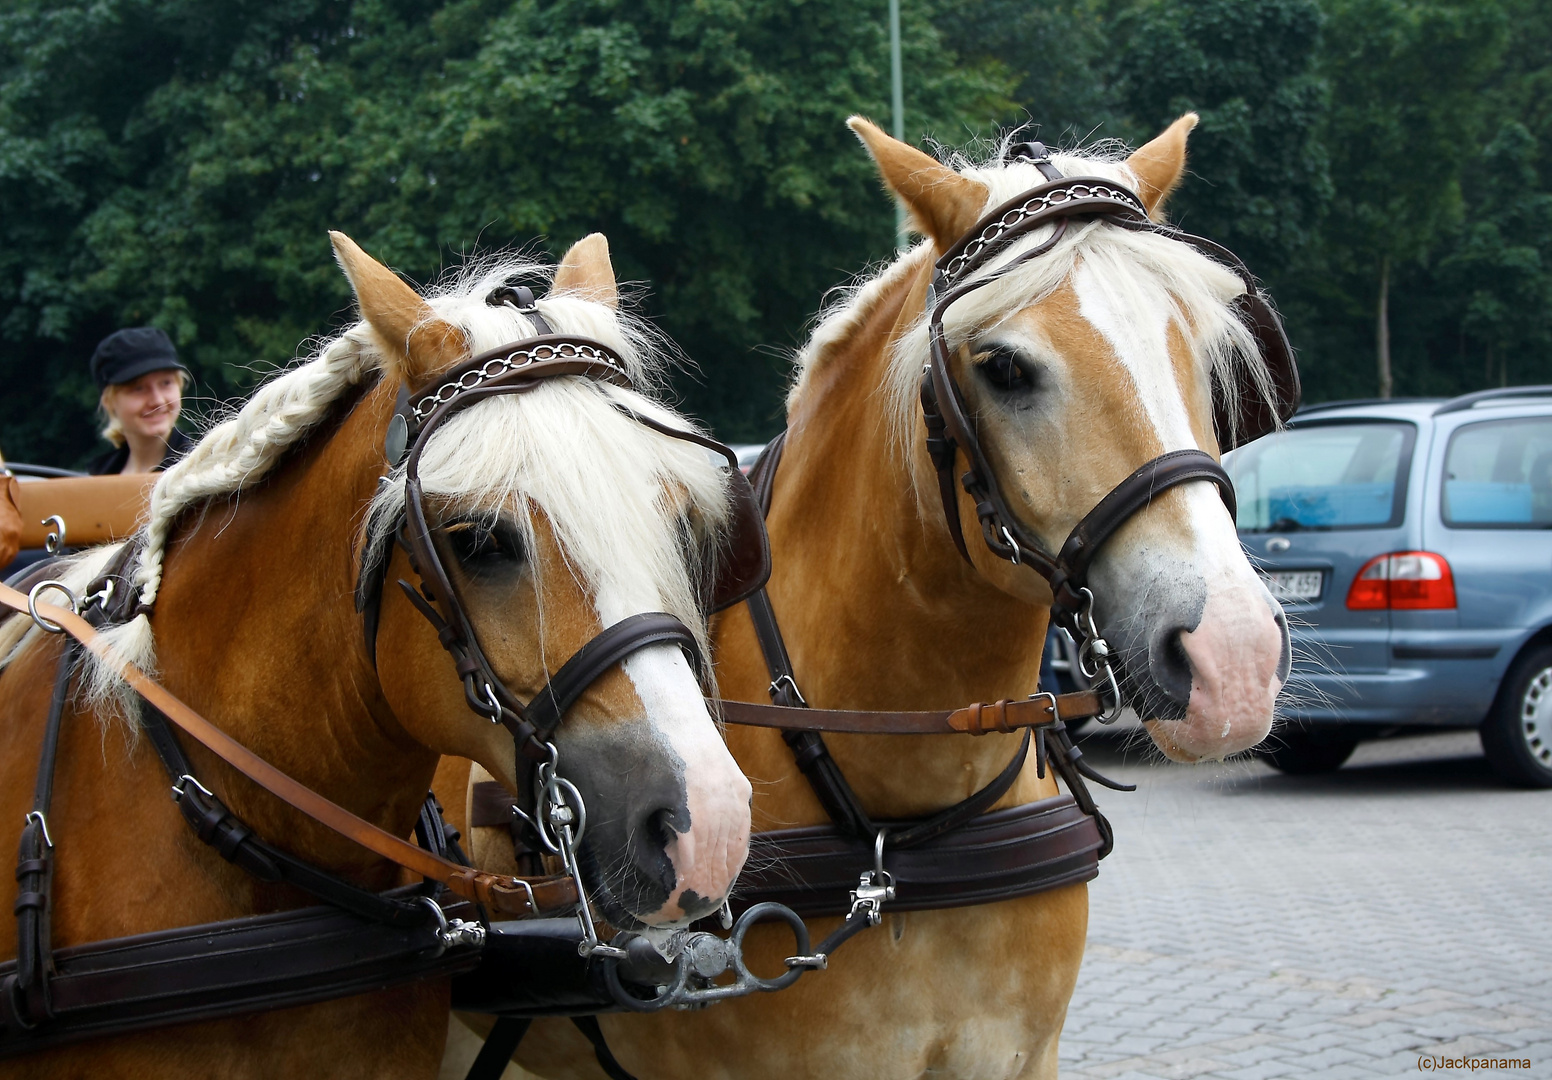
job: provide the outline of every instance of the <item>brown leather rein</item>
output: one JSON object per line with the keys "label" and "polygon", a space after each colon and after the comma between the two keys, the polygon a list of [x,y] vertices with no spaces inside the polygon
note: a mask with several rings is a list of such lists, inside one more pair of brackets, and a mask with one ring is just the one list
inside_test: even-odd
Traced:
{"label": "brown leather rein", "polygon": [[721,704],[722,717],[731,724],[789,730],[796,729],[835,733],[908,735],[1008,733],[1061,721],[1081,720],[1098,715],[1104,709],[1100,695],[1092,690],[1065,694],[1040,694],[1028,699],[977,703],[952,711],[868,711],[795,707],[724,700]]}
{"label": "brown leather rein", "polygon": [[74,611],[38,599],[47,589],[37,590],[32,599],[8,586],[0,585],[0,604],[35,621],[46,630],[68,633],[183,731],[250,780],[324,826],[417,875],[437,881],[462,898],[517,917],[573,906],[577,900],[576,886],[569,876],[528,880],[485,872],[444,859],[368,822],[303,785],[242,746],[131,663],[116,654],[94,627]]}

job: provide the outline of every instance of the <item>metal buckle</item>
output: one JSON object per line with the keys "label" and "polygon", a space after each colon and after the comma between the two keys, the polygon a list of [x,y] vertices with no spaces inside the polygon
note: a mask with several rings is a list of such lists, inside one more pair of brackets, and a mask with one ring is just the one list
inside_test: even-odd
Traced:
{"label": "metal buckle", "polygon": [[173,796],[176,802],[185,796],[185,784],[192,784],[208,798],[213,800],[217,798],[212,791],[206,787],[190,774],[182,774],[172,786]]}
{"label": "metal buckle", "polygon": [[48,848],[52,849],[54,845],[49,832],[46,817],[41,811],[34,810],[25,815],[24,820],[24,825],[32,820],[36,820],[40,826],[45,842]]}
{"label": "metal buckle", "polygon": [[1058,705],[1057,696],[1052,692],[1037,692],[1028,695],[1027,699],[1032,701],[1042,699],[1046,699],[1048,703],[1046,707],[1051,716],[1052,722],[1060,719],[1058,711]]}
{"label": "metal buckle", "polygon": [[1012,557],[1011,561],[1016,565],[1021,565],[1021,550],[1017,542],[1010,532],[1006,524],[1000,524],[1000,530],[1001,536],[1011,549],[1012,553]]}
{"label": "metal buckle", "polygon": [[781,689],[784,684],[802,708],[807,708],[808,705],[791,674],[782,674],[770,683],[768,690],[769,695],[774,699]]}

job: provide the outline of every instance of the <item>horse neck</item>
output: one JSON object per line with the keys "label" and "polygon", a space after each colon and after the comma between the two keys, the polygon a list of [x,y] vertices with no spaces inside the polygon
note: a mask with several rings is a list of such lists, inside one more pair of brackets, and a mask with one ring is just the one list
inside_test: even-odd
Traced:
{"label": "horse neck", "polygon": [[[435,755],[413,743],[398,726],[384,700],[353,603],[359,529],[378,476],[385,471],[380,438],[393,398],[381,385],[363,398],[342,422],[328,423],[255,488],[205,509],[169,548],[155,614],[158,664],[165,685],[238,741],[313,790],[399,835],[407,834],[435,767]],[[338,867],[369,865],[373,857],[294,812],[196,749],[192,755],[201,777],[263,836],[284,836],[288,847]]]}
{"label": "horse neck", "polygon": [[[1047,613],[996,590],[960,559],[934,498],[923,502],[913,483],[910,466],[891,442],[886,375],[890,344],[922,309],[931,264],[924,260],[918,270],[878,299],[872,310],[813,362],[790,412],[788,434],[768,521],[775,560],[769,589],[803,693],[814,706],[896,710],[947,708],[1031,693],[1036,687]],[[914,738],[832,737],[827,740],[857,791],[876,813],[917,813],[961,797],[996,773],[1013,752],[1012,738]],[[723,685],[727,696],[755,700],[754,668],[739,657],[727,666],[740,685]],[[756,733],[730,732],[730,740],[768,777],[778,756],[758,756]],[[753,642],[745,632],[727,632],[742,655]],[[803,815],[803,807],[789,805],[776,813]],[[911,452],[926,457],[919,433]]]}

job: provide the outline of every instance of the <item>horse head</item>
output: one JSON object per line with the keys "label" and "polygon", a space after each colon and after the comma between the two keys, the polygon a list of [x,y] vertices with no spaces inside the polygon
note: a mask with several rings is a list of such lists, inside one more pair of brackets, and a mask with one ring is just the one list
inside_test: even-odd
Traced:
{"label": "horse head", "polygon": [[[713,562],[730,514],[725,476],[698,446],[666,437],[630,413],[684,430],[688,423],[630,387],[566,376],[479,400],[432,429],[415,453],[428,542],[447,579],[435,586],[403,540],[407,508],[402,432],[370,511],[363,541],[363,563],[380,577],[373,657],[388,705],[410,736],[440,753],[474,759],[528,807],[534,806],[534,769],[553,753],[556,773],[579,793],[587,815],[578,850],[591,893],[611,922],[623,927],[653,926],[706,916],[722,902],[742,865],[748,843],[750,786],[728,752],[708,710],[695,662],[706,651],[703,576]],[[471,356],[548,332],[584,336],[611,348],[634,382],[650,380],[648,338],[621,314],[606,242],[597,234],[578,242],[561,261],[546,299],[517,304],[504,266],[425,299],[339,233],[334,247],[385,362],[378,437],[393,441],[388,413],[403,389],[413,401],[445,384],[442,375]],[[608,627],[646,612],[668,612],[693,631],[694,640],[638,647],[586,686],[547,739],[515,738],[499,723],[522,704],[487,719],[470,708],[497,694],[531,704],[563,664]],[[489,674],[474,675],[445,651],[447,600],[448,590]]]}
{"label": "horse head", "polygon": [[[970,274],[997,278],[948,308],[942,318],[951,376],[1002,501],[1020,529],[1053,556],[1090,511],[1136,469],[1170,451],[1220,452],[1213,395],[1266,394],[1271,383],[1250,327],[1235,313],[1235,300],[1251,286],[1233,269],[1162,231],[1128,228],[1093,215],[1034,227]],[[1291,657],[1286,619],[1238,544],[1233,515],[1212,483],[1191,481],[1157,493],[1110,536],[1087,569],[1093,619],[1115,653],[1115,669],[1125,702],[1143,717],[1157,746],[1177,761],[1219,757],[1254,746],[1266,736]],[[851,125],[875,158],[883,178],[942,258],[993,208],[1048,182],[1050,174],[1099,178],[1123,188],[1155,222],[1184,172],[1186,139],[1197,118],[1189,113],[1122,162],[1070,154],[1053,155],[1048,171],[1012,156],[957,172],[857,118]],[[908,446],[926,517],[942,522],[917,396],[929,348],[928,318],[918,318],[895,342],[894,414],[916,419],[897,441]],[[1004,592],[1040,605],[1054,602],[1050,583],[1027,564],[994,555],[977,530],[977,499],[959,489],[957,510],[974,572]]]}

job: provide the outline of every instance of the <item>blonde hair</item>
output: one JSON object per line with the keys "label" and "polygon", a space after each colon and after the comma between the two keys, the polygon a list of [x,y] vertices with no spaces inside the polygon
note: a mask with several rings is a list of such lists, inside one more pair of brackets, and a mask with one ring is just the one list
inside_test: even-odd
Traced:
{"label": "blonde hair", "polygon": [[[128,383],[122,383],[105,386],[100,394],[97,412],[104,424],[99,434],[117,448],[124,446],[126,441],[122,425],[114,412],[113,403],[119,392]],[[180,388],[180,398],[193,382],[188,372],[180,368],[174,368],[178,376]]]}

